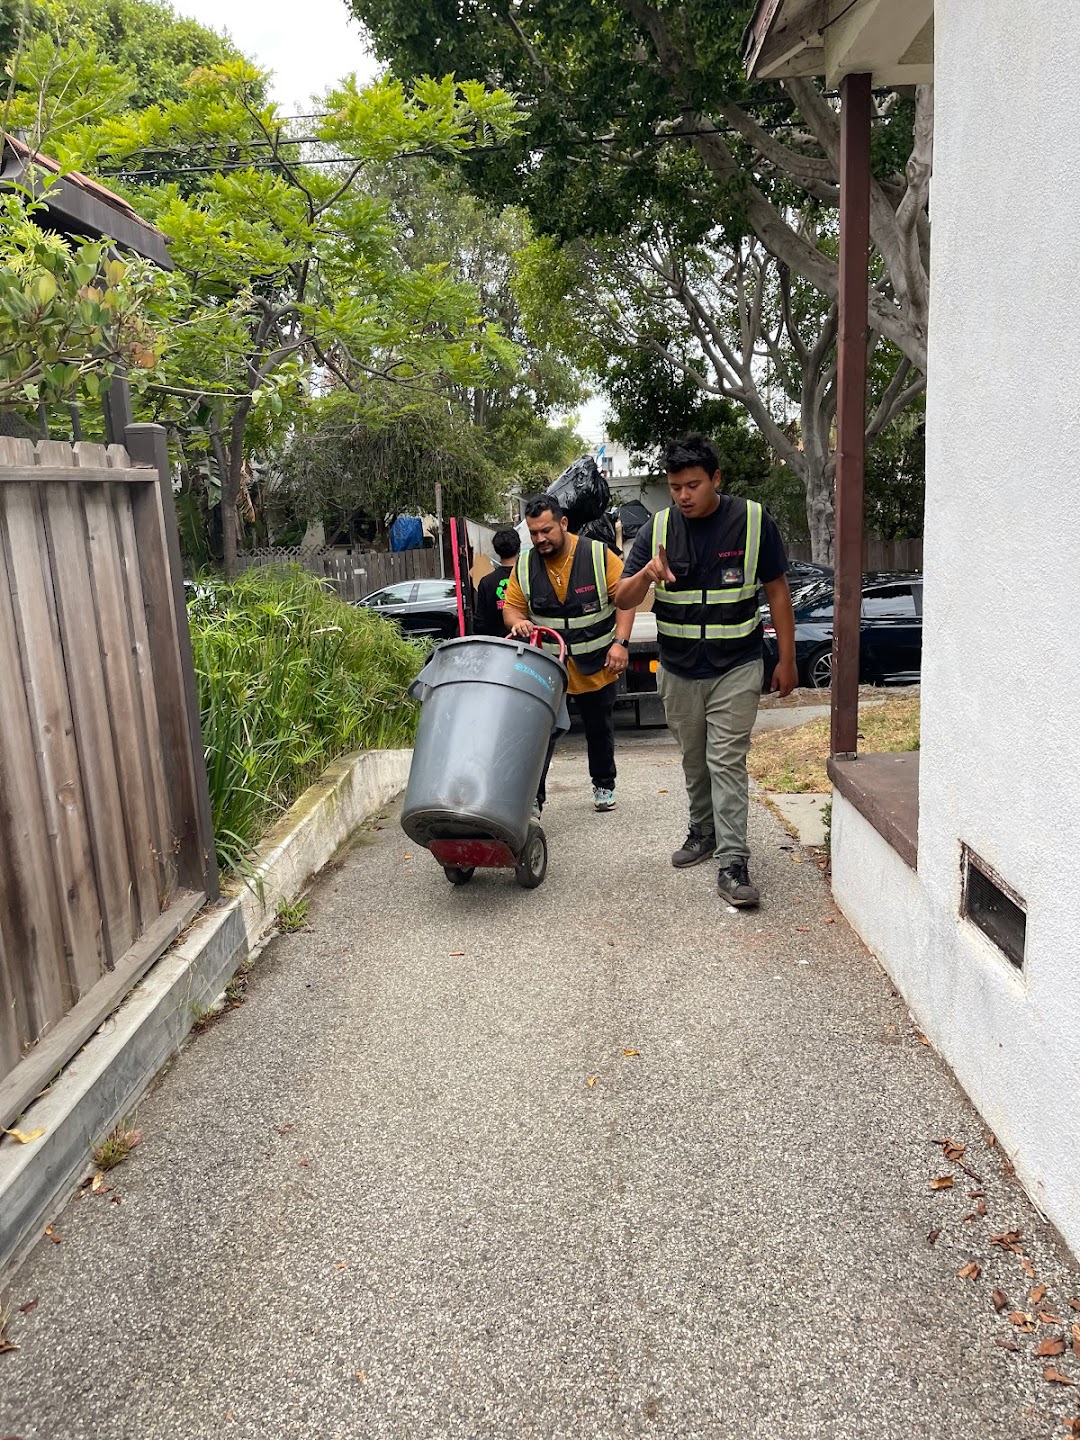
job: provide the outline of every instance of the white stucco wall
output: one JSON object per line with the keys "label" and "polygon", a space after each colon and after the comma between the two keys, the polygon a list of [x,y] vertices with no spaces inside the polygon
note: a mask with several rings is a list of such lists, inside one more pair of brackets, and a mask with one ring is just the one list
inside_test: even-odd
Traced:
{"label": "white stucco wall", "polygon": [[[1071,0],[937,0],[931,318],[927,420],[922,758],[918,882],[895,857],[878,854],[881,842],[850,807],[839,806],[838,895],[890,971],[927,1032],[1008,1149],[1034,1197],[1080,1254],[1080,656],[1080,152],[1075,96],[1080,64],[1080,5]],[[1021,977],[959,913],[961,840],[990,862],[1027,903],[1027,953]],[[860,849],[879,876],[873,892],[852,870]]]}

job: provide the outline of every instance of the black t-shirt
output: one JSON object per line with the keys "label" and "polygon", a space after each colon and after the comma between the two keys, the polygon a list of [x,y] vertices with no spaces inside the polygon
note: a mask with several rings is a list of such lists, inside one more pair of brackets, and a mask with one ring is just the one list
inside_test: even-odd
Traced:
{"label": "black t-shirt", "polygon": [[502,637],[507,633],[503,622],[502,613],[506,588],[514,566],[499,565],[481,579],[477,587],[474,626],[474,633]]}
{"label": "black t-shirt", "polygon": [[[730,504],[728,496],[721,496],[721,503],[712,514],[701,519],[685,519],[694,558],[690,578],[703,589],[720,589],[723,584],[723,571],[743,562],[744,549],[721,550],[721,539],[726,523],[725,508]],[[763,508],[756,580],[761,585],[770,583],[786,574],[787,560],[782,539],[774,519]],[[627,577],[639,572],[652,558],[652,527],[651,523],[638,532],[624,565],[623,576]],[[690,670],[667,666],[687,678],[707,678],[718,673],[712,665],[702,665]],[[759,651],[755,640],[752,654],[748,653],[747,659],[756,659]],[[734,663],[747,663],[740,659]]]}

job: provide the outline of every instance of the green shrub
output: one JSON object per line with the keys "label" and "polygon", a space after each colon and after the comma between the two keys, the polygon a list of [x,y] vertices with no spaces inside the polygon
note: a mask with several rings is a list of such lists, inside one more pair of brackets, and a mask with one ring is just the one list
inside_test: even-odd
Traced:
{"label": "green shrub", "polygon": [[230,584],[201,576],[188,603],[217,851],[222,868],[237,868],[271,822],[339,755],[353,750],[402,746],[412,743],[418,709],[405,690],[424,662],[422,647],[405,639],[390,620],[343,603],[313,575],[294,567],[252,569]]}

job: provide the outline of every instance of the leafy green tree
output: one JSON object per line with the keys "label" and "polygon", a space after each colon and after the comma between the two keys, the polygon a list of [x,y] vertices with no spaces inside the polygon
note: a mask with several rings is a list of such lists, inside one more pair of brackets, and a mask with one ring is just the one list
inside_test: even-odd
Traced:
{"label": "leafy green tree", "polygon": [[[692,242],[719,225],[732,242],[754,237],[782,264],[833,301],[838,295],[838,264],[801,223],[808,208],[830,213],[838,207],[839,119],[836,107],[812,78],[750,86],[742,69],[741,38],[749,10],[745,0],[685,0],[678,5],[642,0],[548,0],[465,7],[441,0],[352,0],[353,10],[372,32],[377,48],[403,77],[432,72],[484,77],[526,97],[529,122],[518,141],[468,172],[482,193],[525,204],[538,228],[560,240],[620,235],[649,207]],[[933,116],[932,88],[921,87],[914,104],[894,94],[877,98],[870,230],[884,273],[868,292],[872,325],[919,369],[925,369],[929,240],[928,199]]]}
{"label": "leafy green tree", "polygon": [[312,390],[331,388],[358,395],[374,381],[418,393],[447,383],[480,387],[513,359],[513,347],[480,313],[476,291],[444,260],[412,267],[401,260],[387,203],[370,194],[363,177],[401,156],[452,157],[511,136],[519,122],[510,96],[475,83],[420,81],[410,94],[390,79],[359,91],[351,80],[327,96],[326,114],[310,130],[323,147],[310,159],[302,142],[291,140],[275,106],[262,103],[262,76],[241,60],[195,72],[180,101],[116,117],[74,134],[66,155],[109,153],[118,169],[155,149],[188,146],[216,157],[185,194],[177,184],[128,184],[137,205],[168,236],[177,271],[165,316],[172,342],[148,389],[157,415],[186,436],[189,451],[203,450],[220,483],[225,571],[236,570],[243,511],[249,511],[245,462],[296,426]]}
{"label": "leafy green tree", "polygon": [[0,406],[62,405],[83,396],[96,397],[120,366],[143,374],[158,363],[159,337],[147,319],[146,306],[156,292],[157,276],[151,266],[134,259],[124,261],[111,256],[105,242],[72,243],[39,225],[45,207],[15,191],[0,197]]}

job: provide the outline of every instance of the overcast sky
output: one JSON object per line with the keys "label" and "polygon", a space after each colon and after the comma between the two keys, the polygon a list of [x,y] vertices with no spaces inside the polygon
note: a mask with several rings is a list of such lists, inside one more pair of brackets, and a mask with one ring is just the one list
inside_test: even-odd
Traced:
{"label": "overcast sky", "polygon": [[[273,74],[273,96],[287,113],[305,113],[310,107],[310,99],[355,70],[360,83],[377,75],[378,67],[360,27],[342,0],[304,0],[294,11],[258,0],[173,0],[177,11],[217,30],[226,30],[239,49]],[[601,399],[591,399],[580,409],[578,432],[595,446],[603,438],[606,403]]]}

